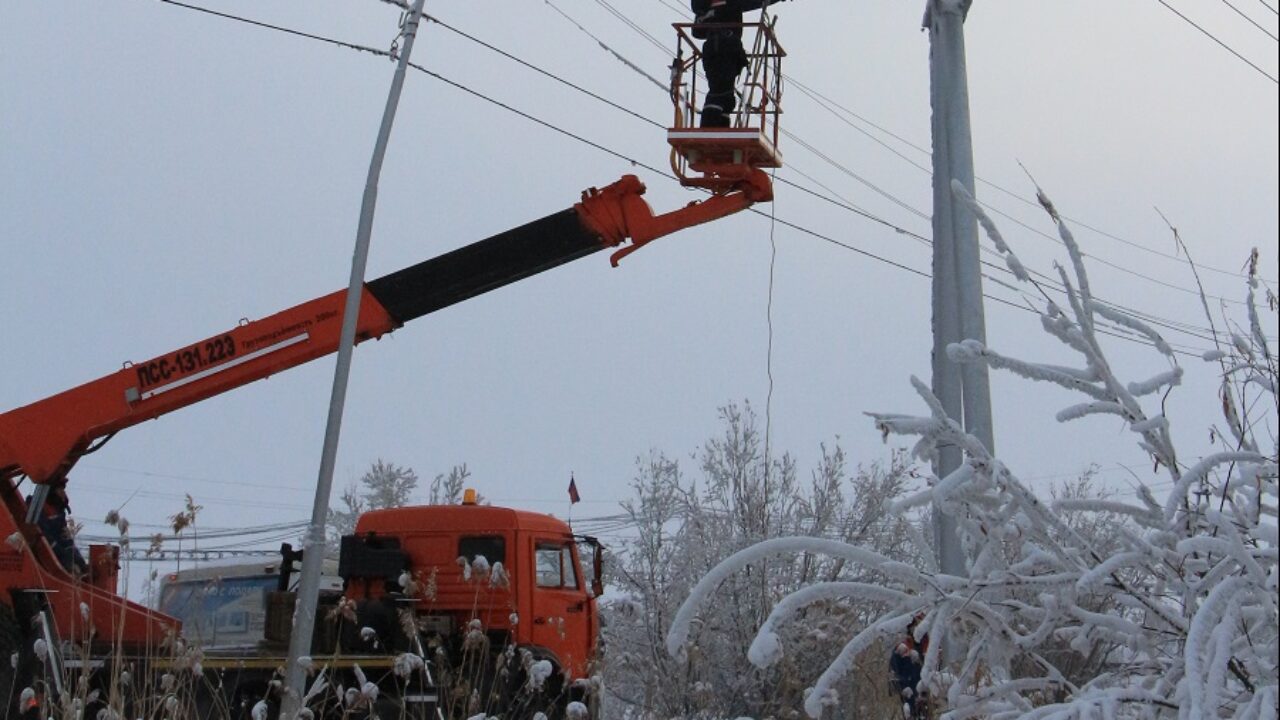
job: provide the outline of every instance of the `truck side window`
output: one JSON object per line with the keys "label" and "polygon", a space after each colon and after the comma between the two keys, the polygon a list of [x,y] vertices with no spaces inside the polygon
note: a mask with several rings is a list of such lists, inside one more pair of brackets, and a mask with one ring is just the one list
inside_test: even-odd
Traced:
{"label": "truck side window", "polygon": [[566,575],[572,578],[572,572],[570,568],[566,574],[566,566],[563,561],[564,553],[567,547],[559,545],[537,545],[535,559],[537,582],[538,587],[549,588],[558,588],[566,586]]}
{"label": "truck side window", "polygon": [[570,545],[564,545],[561,552],[564,584],[567,587],[576,589],[578,586],[578,567],[574,561],[572,549]]}
{"label": "truck side window", "polygon": [[578,572],[573,559],[572,549],[570,545],[552,544],[539,544],[536,548],[535,562],[538,587],[549,588],[571,588],[576,589],[578,585]]}
{"label": "truck side window", "polygon": [[466,558],[468,563],[472,563],[477,556],[484,556],[490,565],[499,562],[506,564],[505,551],[505,539],[501,536],[475,536],[459,538],[458,556]]}

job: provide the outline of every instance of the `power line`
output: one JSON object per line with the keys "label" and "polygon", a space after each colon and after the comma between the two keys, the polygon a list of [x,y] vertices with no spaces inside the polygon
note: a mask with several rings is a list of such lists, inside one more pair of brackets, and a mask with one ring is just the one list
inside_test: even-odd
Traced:
{"label": "power line", "polygon": [[[896,204],[922,219],[929,220],[929,215],[883,190],[875,184],[853,172],[828,156],[802,140],[784,131],[784,134],[796,141],[803,147]],[[1205,340],[1213,341],[1212,337],[1207,336],[1203,333],[1214,333],[1212,329],[1201,328],[1158,317],[1121,304],[1097,298],[1101,301],[1145,319],[1156,321],[1156,324],[1169,329],[1186,333]],[[1140,277],[1156,284],[1197,296],[1198,292],[1132,271],[1087,253],[1086,256],[1104,265]],[[985,203],[980,203],[986,208],[1035,234],[1061,245],[1061,240],[1027,224]],[[1060,292],[1066,292],[1055,280],[1045,274],[1033,270],[1031,271]],[[1242,304],[1243,302],[1206,294],[1207,297],[1227,303]],[[914,236],[930,245],[931,241],[919,235]],[[990,253],[988,248],[982,247],[983,252]],[[857,208],[856,213],[866,214]]]}
{"label": "power line", "polygon": [[666,44],[659,40],[615,8],[606,0],[596,0],[596,2],[607,10],[625,24],[646,39],[653,45],[667,54],[670,55],[670,50]]}
{"label": "power line", "polygon": [[[784,130],[783,134],[790,138],[812,153],[892,202],[922,219],[929,219],[929,215],[913,207],[840,163],[797,136]],[[531,69],[549,78],[573,88],[657,127],[665,127],[658,123],[646,118],[631,110],[620,106],[536,66],[452,27],[444,25],[449,29]],[[1186,293],[1196,295],[1195,291],[1147,276],[1089,254],[1093,259],[1104,265],[1166,287]],[[1062,241],[995,208],[990,208],[995,212],[1036,234],[1060,245]],[[1157,317],[1117,303],[1108,303],[1146,319],[1154,319]],[[1160,326],[1176,331],[1180,329],[1175,321],[1161,318]],[[1228,303],[1243,304],[1239,301],[1212,295],[1207,295],[1213,299]],[[849,204],[849,208],[861,215],[879,221],[868,213]],[[1036,274],[1056,287],[1056,281],[1041,273]],[[1201,339],[1212,339],[1203,335],[1188,331],[1192,335]],[[1194,328],[1206,333],[1212,329]],[[564,16],[580,28],[574,19]],[[919,239],[930,242],[921,236],[915,235]],[[629,66],[635,65],[624,58]],[[559,8],[555,8],[559,13],[564,14]],[[1065,292],[1059,285],[1058,290]]]}
{"label": "power line", "polygon": [[[125,500],[129,498],[136,497],[184,502],[188,498],[186,494],[137,489],[132,490],[107,488],[92,486],[80,486],[75,489],[77,493],[91,493],[110,496],[120,499],[123,495]],[[202,505],[291,510],[299,510],[299,505],[294,504],[274,503],[256,499],[250,500],[238,500],[219,498],[200,498],[198,503]]]}
{"label": "power line", "polygon": [[[927,174],[931,174],[933,170],[913,160],[884,141],[849,119],[853,118],[925,156],[931,156],[930,150],[869,119],[790,75],[783,73],[785,81],[796,88],[837,119],[882,147],[900,159]],[[1124,238],[1094,226],[1078,218],[1063,214],[1063,218],[1074,225],[1088,230],[1108,239],[1113,240],[1150,254],[1184,264],[1186,259],[1176,255],[1160,251]],[[999,191],[1024,204],[1039,209],[1038,201],[1028,198],[991,181],[978,177],[979,182]],[[1197,265],[1198,269],[1248,280],[1247,276],[1238,271],[1227,270],[1207,265]],[[1263,278],[1264,282],[1275,284],[1275,279]],[[658,0],[669,7],[665,0]],[[983,207],[990,207],[986,202]],[[683,12],[675,11],[683,16]]]}
{"label": "power line", "polygon": [[[635,111],[567,80],[452,26],[433,16],[427,15],[427,20],[466,39],[559,83],[655,127],[666,129],[663,124],[646,117]],[[631,62],[622,59],[630,66]]]}
{"label": "power line", "polygon": [[667,91],[665,86],[627,58],[623,56],[602,40],[593,34],[549,0],[544,0],[545,3],[584,33],[594,39],[600,47],[611,54],[626,66],[644,77],[661,89]]}
{"label": "power line", "polygon": [[[227,528],[219,530],[202,529],[197,526],[190,526],[195,531],[166,535],[162,533],[143,537],[131,537],[135,541],[189,543],[195,541],[199,542],[222,539],[234,539],[238,540],[257,535],[267,535],[274,536],[282,534],[293,535],[309,526],[308,520],[282,524],[276,524],[239,528]],[[121,535],[86,535],[82,534],[77,537],[92,542],[119,542]]]}
{"label": "power line", "polygon": [[371,52],[383,55],[391,55],[389,53],[364,46],[308,33],[239,16],[210,9],[205,7],[189,4],[175,0],[158,0],[163,3],[260,27],[296,36],[328,43],[354,50]]}
{"label": "power line", "polygon": [[[783,134],[812,153],[887,199],[914,214],[924,219],[928,219],[928,215],[887,192],[874,183],[863,177],[790,132],[783,129]],[[1197,297],[1201,292],[1164,281],[1136,271],[1122,265],[1101,258],[1094,254],[1088,253],[1086,255],[1101,264],[1123,273],[1181,292]],[[982,202],[983,206],[1036,234],[1047,239],[1055,244],[1062,245],[1061,239],[1050,235],[1023,222],[995,208],[988,203]],[[897,152],[883,142],[836,114],[837,117],[856,130],[863,133],[915,167],[927,173],[931,171]],[[857,115],[846,108],[842,108],[847,112],[872,125],[878,129],[922,152],[927,151]],[[1157,254],[1163,254],[1095,229],[1078,222],[1076,223],[1111,238]],[[1220,302],[1238,305],[1244,305],[1241,301],[1214,295],[1205,295]],[[1034,207],[1039,208],[1038,202],[1032,201],[993,185],[993,186]],[[1164,320],[1164,326],[1174,330],[1177,323],[1171,320]],[[1112,303],[1118,307],[1145,316],[1146,314],[1118,304]],[[809,91],[810,97],[819,96],[830,102],[830,99],[814,91]],[[585,32],[589,32],[573,19],[566,15],[564,16]],[[797,81],[786,75],[789,82],[800,85]],[[1235,277],[1242,277],[1237,273],[1227,273]],[[819,102],[823,107],[834,114],[832,110]],[[1201,328],[1202,332],[1212,332],[1212,330]],[[563,16],[563,11],[556,8]]]}
{"label": "power line", "polygon": [[[1095,298],[1113,307],[1127,312],[1158,326],[1178,332],[1182,332],[1202,340],[1214,342],[1214,330],[1210,328],[1203,328],[1163,318],[1102,298]],[[1057,239],[1010,216],[983,203],[985,207],[1036,234],[1060,243]],[[868,186],[892,199],[898,204],[923,219],[929,219],[927,215],[915,208],[886,193],[873,184],[863,181]],[[1029,271],[1058,292],[1065,293],[1065,290],[1055,278],[1028,267]],[[891,226],[897,231],[915,238],[930,246],[932,241],[921,235],[909,232],[895,226]],[[850,204],[841,207],[877,221],[879,219]],[[1012,274],[1008,268],[984,261],[985,266],[1005,273]],[[838,163],[802,142],[809,149],[840,168]],[[1191,291],[1150,278],[1154,282],[1187,292]],[[1110,263],[1089,255],[1087,256],[1107,266],[1116,267]],[[984,246],[981,250],[988,255],[995,252]],[[792,186],[807,192],[812,192],[793,183]],[[864,180],[847,169],[845,171],[860,180]],[[1223,302],[1238,302],[1216,297]],[[834,195],[834,191],[824,186],[826,190]],[[988,279],[992,279],[990,275],[983,274]]]}
{"label": "power line", "polygon": [[208,483],[218,485],[228,485],[275,490],[284,490],[300,492],[311,492],[310,488],[289,485],[247,482],[243,481],[207,478],[185,475],[138,470],[106,466],[86,463],[78,466],[83,469],[91,469],[168,480],[177,480],[188,482]]}
{"label": "power line", "polygon": [[1261,25],[1241,10],[1229,0],[1221,0],[1224,4],[1243,19],[1268,36],[1274,41],[1278,40],[1277,36]]}
{"label": "power line", "polygon": [[1246,58],[1234,49],[1194,21],[1170,5],[1164,0],[1157,0],[1157,2],[1172,12],[1185,22],[1198,30],[1234,56],[1274,83],[1280,84],[1280,81]]}
{"label": "power line", "polygon": [[[570,138],[668,179],[675,179],[671,174],[558,126],[486,95],[415,63],[408,63],[412,68],[449,85]],[[840,241],[789,221],[778,218],[777,222],[843,248],[928,279],[930,274],[910,267]],[[273,29],[347,48],[389,57],[388,51],[306,33],[292,32],[286,29],[224,13],[205,11],[226,19],[237,20],[268,29]],[[864,211],[858,211],[859,214],[904,234],[920,236]],[[1034,309],[986,293],[987,299],[1021,310],[1036,313]],[[1140,339],[1125,334],[1103,332],[1113,337],[1142,343]],[[182,7],[204,11],[204,9],[174,0],[161,0],[167,3]]]}
{"label": "power line", "polygon": [[[929,155],[930,151],[874,123],[822,94],[807,87],[788,75],[787,80],[817,104],[852,129],[878,144],[908,164],[927,174],[933,171],[912,159],[842,115],[841,112],[869,125],[925,155]],[[1116,241],[1144,252],[1176,262],[1185,263],[1187,259],[1148,247],[1101,229],[1072,216],[1062,215],[1063,219],[1074,225],[1088,230],[1108,239]],[[1030,207],[1041,209],[1038,201],[1028,198],[991,181],[978,177],[978,181]],[[1241,279],[1248,278],[1239,272],[1205,265],[1197,265],[1201,269]],[[1095,254],[1089,254],[1092,258],[1122,272],[1151,280],[1151,278],[1104,260]],[[983,206],[1026,227],[1031,228],[994,207],[989,203],[978,199]],[[1056,244],[1062,244],[1059,239],[1050,237]],[[1185,288],[1179,288],[1186,292],[1195,292]],[[1230,302],[1239,302],[1228,299],[1217,298]],[[1265,281],[1275,283],[1274,279]],[[1040,231],[1033,231],[1043,235]]]}

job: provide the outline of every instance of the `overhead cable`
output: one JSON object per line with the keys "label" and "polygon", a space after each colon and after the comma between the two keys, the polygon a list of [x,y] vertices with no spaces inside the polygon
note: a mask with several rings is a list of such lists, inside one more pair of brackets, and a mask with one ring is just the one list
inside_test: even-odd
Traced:
{"label": "overhead cable", "polygon": [[1219,45],[1241,61],[1274,83],[1280,84],[1276,77],[1271,75],[1254,63],[1246,58],[1233,48],[1200,25],[1179,11],[1164,0],[1156,0],[1160,4]]}
{"label": "overhead cable", "polygon": [[574,20],[549,0],[544,0],[544,2],[567,20],[575,25],[583,32],[595,40],[600,47],[612,55],[626,66],[646,78],[652,83],[665,92],[667,87],[631,61],[616,51],[610,46]]}
{"label": "overhead cable", "polygon": [[[783,73],[784,80],[849,127],[863,135],[907,163],[927,174],[932,174],[931,169],[913,160],[884,141],[842,115],[847,115],[925,156],[932,155],[930,150],[869,119],[790,75]],[[1178,262],[1186,262],[1184,258],[1152,248],[1116,235],[1065,213],[1062,217],[1074,225],[1147,253]],[[1037,201],[978,176],[977,181],[1032,207],[1040,208]],[[1199,269],[1238,278],[1249,279],[1241,272],[1200,264]],[[1262,278],[1264,282],[1276,284],[1276,279]],[[984,202],[984,207],[991,207]]]}
{"label": "overhead cable", "polygon": [[[929,215],[884,190],[876,184],[856,173],[792,133],[783,129],[783,134],[812,153],[892,202],[920,218],[928,220]],[[446,28],[487,48],[540,73],[549,78],[573,88],[656,127],[666,127],[602,97],[536,66],[452,27],[442,24]],[[1108,267],[1174,290],[1193,295],[1199,295],[1197,291],[1148,276],[1091,254],[1086,256]],[[1061,240],[1027,224],[983,202],[985,207],[1036,234],[1060,245]],[[1098,298],[1102,301],[1145,318],[1155,318],[1156,316],[1116,303]],[[1230,304],[1243,305],[1242,301],[1208,294],[1211,299]],[[865,211],[850,204],[848,208],[867,218],[880,221]],[[1162,327],[1177,330],[1178,323],[1171,320],[1163,320]],[[1038,274],[1056,287],[1057,281],[1042,273]],[[932,242],[918,235],[913,235],[927,242]],[[1200,329],[1202,333],[1213,331],[1208,329]],[[1209,339],[1201,334],[1196,336],[1202,339]],[[805,175],[811,181],[815,181],[811,176]],[[789,171],[798,172],[793,166]],[[578,24],[566,15],[566,19]],[[830,188],[822,186],[830,192]],[[990,251],[984,247],[984,252]]]}
{"label": "overhead cable", "polygon": [[[660,176],[670,179],[675,179],[669,172],[660,169],[544,120],[457,82],[416,63],[409,62],[410,67],[455,88],[572,139]],[[931,277],[929,273],[923,272],[834,239],[789,221],[778,218],[777,222],[828,242],[926,278]],[[291,34],[330,43],[334,45],[390,57],[391,53],[375,48],[363,46],[305,33],[293,32]],[[988,299],[1020,310],[1036,312],[1031,308],[986,293]],[[859,213],[900,232],[910,232],[889,222],[865,213]],[[166,3],[194,9],[200,8],[172,0],[160,0]],[[215,15],[234,20],[243,20],[239,17],[223,13],[210,12]],[[273,29],[278,29],[265,23],[244,20],[255,26]],[[1106,333],[1115,337],[1128,340],[1136,339],[1120,333]],[[1182,353],[1190,356],[1195,353]]]}
{"label": "overhead cable", "polygon": [[1243,19],[1268,36],[1274,41],[1278,40],[1277,36],[1267,29],[1241,10],[1229,0],[1221,0],[1224,4]]}

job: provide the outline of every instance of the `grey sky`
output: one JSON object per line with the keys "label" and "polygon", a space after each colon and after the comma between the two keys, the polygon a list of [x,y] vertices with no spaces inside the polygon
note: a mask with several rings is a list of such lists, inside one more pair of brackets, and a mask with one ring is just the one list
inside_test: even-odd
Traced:
{"label": "grey sky", "polygon": [[[12,0],[0,6],[0,205],[5,337],[0,408],[16,407],[225,329],[345,286],[367,162],[393,67],[384,59],[147,0]],[[336,481],[340,488],[378,458],[414,467],[424,479],[467,461],[479,489],[494,501],[563,514],[570,471],[584,496],[578,517],[610,513],[626,494],[635,458],[653,448],[684,458],[716,430],[716,407],[746,398],[765,416],[770,224],[766,216],[747,214],[660,240],[610,270],[604,253],[430,316],[356,352]],[[1118,268],[1090,264],[1097,295],[1177,322],[1206,326],[1169,234],[1153,207],[1170,216],[1202,265],[1237,272],[1255,244],[1274,280],[1277,243],[1277,86],[1156,3],[978,1],[969,15],[967,41],[978,175],[1027,199],[1033,195],[1023,162],[1064,212],[1125,242],[1076,226],[1085,251]],[[839,437],[856,461],[873,462],[887,453],[863,410],[920,412],[907,377],[929,378],[929,281],[779,224],[773,300],[773,448],[793,451],[807,470],[821,442]],[[410,73],[383,177],[369,267],[371,278],[567,207],[589,186],[606,184],[638,168],[419,73]],[[207,507],[201,524],[220,527],[302,519],[309,511],[332,375],[331,357],[124,432],[73,472],[73,508],[99,533],[102,514],[123,502],[135,527],[164,521],[188,491]],[[778,7],[790,77],[922,149],[929,146],[927,35],[918,29],[924,3],[794,1]],[[593,0],[428,2],[429,14],[662,124],[671,117],[668,98],[556,12],[558,8],[655,77],[665,78],[669,57]],[[783,178],[852,204],[894,225],[927,237],[930,188],[926,154],[857,120],[843,121],[792,86],[785,97],[787,129],[844,167],[843,171],[786,139]],[[666,167],[663,131],[565,88],[436,25],[427,25],[413,59],[453,80],[648,165]],[[1107,420],[1058,426],[1052,413],[1075,398],[996,374],[996,448],[1014,470],[1034,479],[1068,475],[1095,461],[1120,488],[1127,474],[1114,465],[1148,466],[1128,431]],[[204,7],[374,47],[389,47],[399,11],[377,0],[266,2],[200,0]],[[930,250],[918,240],[780,184],[776,217],[925,273]],[[1216,402],[1214,368],[1184,356],[1189,376],[1168,410],[1184,453],[1204,452]],[[1043,337],[1034,314],[990,303],[989,344],[1011,355],[1049,361],[1075,361]],[[1276,43],[1222,6],[1180,2],[1179,7],[1274,76]],[[680,0],[629,0],[610,4],[670,48]],[[1055,242],[996,216],[1026,263],[1047,274],[1066,255]],[[1041,211],[982,184],[979,196],[1043,234],[1055,232]],[[1116,360],[1137,379],[1165,369],[1155,352],[1115,340]],[[659,212],[695,198],[658,175],[639,171]],[[1201,274],[1211,295],[1242,299],[1241,279],[1207,269]],[[1243,7],[1274,32],[1276,16],[1260,4]],[[1207,340],[1170,332],[1172,342],[1203,351]],[[988,293],[1024,305],[1018,294],[988,281]],[[898,200],[879,196],[850,171]]]}

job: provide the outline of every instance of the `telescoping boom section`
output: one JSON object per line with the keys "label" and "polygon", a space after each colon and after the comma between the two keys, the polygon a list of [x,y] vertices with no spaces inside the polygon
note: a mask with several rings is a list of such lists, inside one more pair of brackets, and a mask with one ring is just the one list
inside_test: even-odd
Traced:
{"label": "telescoping boom section", "polygon": [[[115,555],[95,550],[85,579],[74,578],[60,564],[34,521],[41,510],[29,511],[18,483],[27,477],[39,488],[64,481],[77,460],[123,429],[337,351],[346,291],[337,291],[141,362],[131,363],[109,375],[0,415],[0,534],[12,541],[0,545],[0,601],[23,613],[49,612],[59,637],[151,644],[178,627],[176,620],[126,601],[116,594]],[[736,189],[655,217],[642,196],[646,188],[631,174],[607,187],[585,191],[573,207],[365,283],[355,341],[376,339],[411,320],[598,251],[632,242],[613,253],[612,263],[658,237],[724,216],[773,197],[769,179],[761,170],[745,173]]]}

